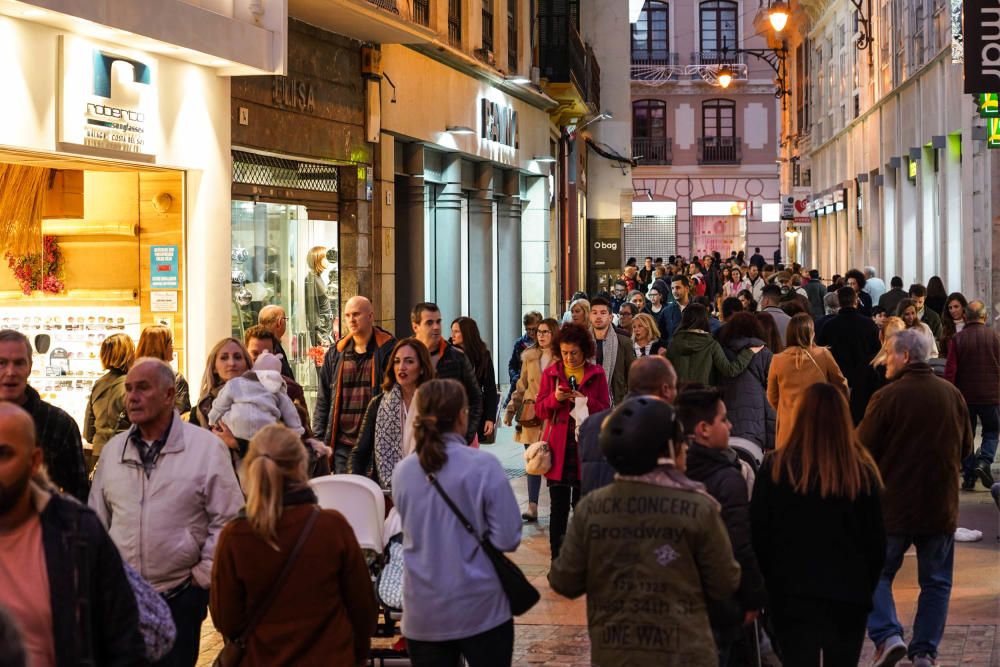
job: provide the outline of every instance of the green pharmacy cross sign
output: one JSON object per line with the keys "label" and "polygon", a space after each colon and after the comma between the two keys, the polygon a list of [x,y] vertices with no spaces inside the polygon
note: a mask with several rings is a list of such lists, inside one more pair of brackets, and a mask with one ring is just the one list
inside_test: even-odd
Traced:
{"label": "green pharmacy cross sign", "polygon": [[980,93],[978,96],[978,110],[980,115],[986,120],[987,140],[987,146],[990,148],[1000,148],[1000,94],[996,93]]}

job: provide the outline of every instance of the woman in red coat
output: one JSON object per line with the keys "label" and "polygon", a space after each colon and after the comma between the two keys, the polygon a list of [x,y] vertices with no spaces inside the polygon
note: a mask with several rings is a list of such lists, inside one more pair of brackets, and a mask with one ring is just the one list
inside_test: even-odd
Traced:
{"label": "woman in red coat", "polygon": [[570,507],[575,507],[579,499],[581,475],[577,441],[578,424],[571,414],[577,397],[586,397],[589,414],[594,414],[610,407],[609,389],[603,368],[590,362],[595,356],[595,342],[589,331],[581,326],[571,323],[563,326],[558,334],[561,360],[552,364],[543,372],[535,406],[536,414],[545,421],[543,440],[549,443],[552,453],[552,466],[547,475],[550,498],[550,543],[552,560],[557,557],[567,529]]}

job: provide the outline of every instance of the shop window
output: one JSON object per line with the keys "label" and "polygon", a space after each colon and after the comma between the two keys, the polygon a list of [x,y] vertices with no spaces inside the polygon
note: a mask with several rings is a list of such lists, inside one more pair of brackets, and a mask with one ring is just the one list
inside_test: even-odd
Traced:
{"label": "shop window", "polygon": [[718,58],[723,48],[733,49],[739,47],[738,36],[738,3],[727,0],[708,0],[701,3],[699,8],[700,16],[700,41],[703,57]]}
{"label": "shop window", "polygon": [[283,345],[298,382],[302,385],[310,399],[314,398],[316,384],[315,359],[340,337],[339,322],[339,256],[338,225],[337,221],[312,219],[307,208],[300,205],[234,201],[231,206],[232,228],[232,328],[234,337],[242,339],[247,328],[257,323],[260,310],[267,305],[280,305],[288,318]]}
{"label": "shop window", "polygon": [[660,0],[647,0],[636,23],[632,24],[631,38],[632,64],[668,64],[669,50],[669,4]]}

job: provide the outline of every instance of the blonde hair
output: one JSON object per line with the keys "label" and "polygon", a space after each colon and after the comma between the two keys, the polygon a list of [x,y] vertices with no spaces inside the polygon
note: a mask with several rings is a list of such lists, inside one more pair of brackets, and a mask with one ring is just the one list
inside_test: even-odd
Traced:
{"label": "blonde hair", "polygon": [[125,373],[136,357],[136,351],[132,339],[126,334],[120,333],[109,336],[102,342],[100,350],[100,358],[103,368],[107,370],[113,369]]}
{"label": "blonde hair", "polygon": [[572,320],[572,314],[574,309],[578,306],[584,310],[584,317],[583,326],[590,328],[590,317],[591,309],[590,302],[586,299],[577,299],[571,303],[569,309],[571,316],[571,322]]}
{"label": "blonde hair", "polygon": [[873,367],[884,366],[889,356],[893,352],[892,339],[897,333],[906,329],[905,322],[899,316],[892,316],[887,319],[880,334],[882,339],[882,345],[880,350],[870,363]]}
{"label": "blonde hair", "polygon": [[252,531],[277,551],[277,525],[283,510],[285,485],[289,482],[306,483],[308,459],[302,442],[297,434],[281,424],[271,424],[258,431],[250,441],[248,452],[244,460],[241,476],[246,496],[246,515]]}
{"label": "blonde hair", "polygon": [[326,259],[327,249],[321,246],[314,246],[308,251],[307,258],[307,263],[313,273],[320,273],[323,269],[323,263]]}
{"label": "blonde hair", "polygon": [[135,349],[135,357],[151,357],[160,359],[169,363],[173,360],[167,356],[167,349],[172,343],[172,334],[169,328],[158,325],[148,327],[142,331],[138,344]]}
{"label": "blonde hair", "polygon": [[635,341],[635,326],[636,322],[641,322],[646,327],[650,334],[650,341],[654,341],[661,337],[661,333],[652,316],[647,313],[640,313],[633,317],[633,341]]}
{"label": "blonde hair", "polygon": [[250,356],[244,343],[238,339],[231,337],[227,337],[222,339],[213,347],[208,355],[205,371],[202,377],[201,391],[200,395],[201,399],[210,394],[211,390],[224,383],[218,375],[215,368],[217,358],[219,353],[224,346],[231,342],[236,344],[242,353],[248,370],[251,366]]}

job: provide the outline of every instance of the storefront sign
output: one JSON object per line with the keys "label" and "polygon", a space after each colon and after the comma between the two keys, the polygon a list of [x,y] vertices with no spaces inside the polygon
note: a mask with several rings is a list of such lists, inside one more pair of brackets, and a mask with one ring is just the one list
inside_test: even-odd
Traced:
{"label": "storefront sign", "polygon": [[991,117],[1000,116],[1000,94],[996,93],[980,93],[978,96],[978,113],[983,117]]}
{"label": "storefront sign", "polygon": [[1000,84],[1000,0],[964,0],[964,24],[963,37],[964,43],[965,93],[979,93],[997,89]]}
{"label": "storefront sign", "polygon": [[313,113],[316,107],[314,87],[312,82],[285,76],[274,76],[272,80],[272,101],[275,106],[294,109],[308,113]]}
{"label": "storefront sign", "polygon": [[481,138],[507,146],[515,149],[519,147],[518,124],[518,113],[511,107],[506,107],[484,98],[481,101]]}
{"label": "storefront sign", "polygon": [[792,220],[795,216],[795,197],[792,195],[781,195],[781,220]]}
{"label": "storefront sign", "polygon": [[591,242],[591,250],[590,255],[592,268],[617,268],[622,264],[620,239],[596,239]]}
{"label": "storefront sign", "polygon": [[166,246],[150,246],[150,288],[154,290],[169,289],[179,289],[178,254],[178,246],[170,245]]}
{"label": "storefront sign", "polygon": [[147,54],[102,46],[74,36],[62,35],[61,40],[61,84],[59,138],[62,142],[151,157],[156,154],[155,138],[158,116],[156,61]]}
{"label": "storefront sign", "polygon": [[151,312],[178,312],[178,292],[175,290],[158,290],[150,292],[150,308]]}
{"label": "storefront sign", "polygon": [[810,195],[807,189],[794,192],[793,215],[793,220],[795,224],[807,224],[811,222],[810,212],[812,211]]}
{"label": "storefront sign", "polygon": [[1000,117],[991,117],[986,119],[987,125],[987,146],[990,148],[1000,148]]}

